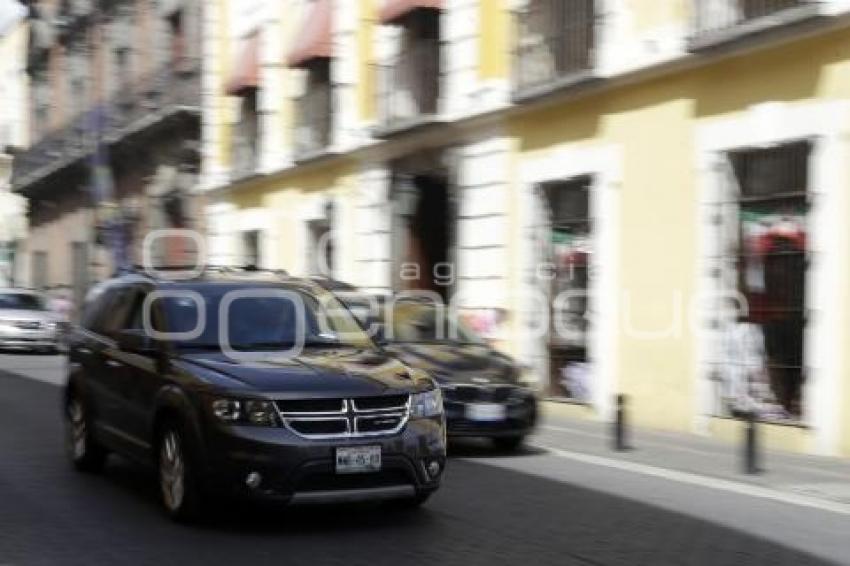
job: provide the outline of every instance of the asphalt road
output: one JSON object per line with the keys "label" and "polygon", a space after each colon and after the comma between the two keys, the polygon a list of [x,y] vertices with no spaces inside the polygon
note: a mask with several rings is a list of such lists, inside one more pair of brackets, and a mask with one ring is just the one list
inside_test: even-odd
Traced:
{"label": "asphalt road", "polygon": [[[831,538],[822,545],[806,527],[819,520],[813,511],[770,507],[766,502],[743,501],[742,522],[779,519],[767,530],[784,528],[801,536],[756,536],[745,527],[724,526],[716,514],[723,497],[661,482],[634,484],[612,475],[620,489],[609,489],[603,476],[532,449],[516,456],[500,456],[482,446],[468,445],[455,449],[442,490],[422,509],[408,513],[373,507],[330,507],[310,509],[266,509],[231,507],[219,510],[202,525],[188,527],[171,523],[160,512],[152,473],[113,457],[100,477],[73,472],[63,456],[58,387],[47,382],[60,380],[62,358],[14,356],[0,356],[0,370],[12,370],[38,378],[29,380],[0,371],[0,566],[132,564],[306,564],[329,565],[427,564],[628,565],[646,564],[721,565],[793,565],[829,563],[799,548],[826,549],[821,555],[842,557]],[[703,520],[686,502],[713,499],[713,521]],[[636,489],[670,501],[651,504],[629,494]],[[826,528],[849,532],[825,516],[820,518]]]}

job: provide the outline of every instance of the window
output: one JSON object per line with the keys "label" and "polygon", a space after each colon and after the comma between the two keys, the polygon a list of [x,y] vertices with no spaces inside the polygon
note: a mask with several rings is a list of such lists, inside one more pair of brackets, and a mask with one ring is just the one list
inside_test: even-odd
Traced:
{"label": "window", "polygon": [[0,310],[18,310],[41,311],[47,310],[44,300],[41,296],[29,293],[2,293],[0,296]]}
{"label": "window", "polygon": [[101,284],[94,287],[87,296],[84,304],[81,322],[82,327],[93,332],[99,333],[102,326],[102,321],[109,309],[113,296],[108,287]]}
{"label": "window", "polygon": [[479,336],[459,317],[451,318],[452,311],[444,306],[436,306],[432,304],[421,304],[400,302],[392,305],[392,312],[385,315],[391,316],[391,320],[385,320],[383,324],[392,323],[392,328],[387,329],[385,338],[389,341],[403,343],[431,343],[452,341],[467,344],[484,345],[485,341]]}
{"label": "window", "polygon": [[332,278],[334,269],[333,260],[334,253],[330,219],[308,221],[309,242],[308,251],[309,255],[307,259],[309,273],[313,275],[323,275]]}
{"label": "window", "polygon": [[233,142],[233,179],[239,179],[253,175],[256,171],[258,165],[259,149],[258,138],[260,134],[259,130],[258,93],[257,89],[250,89],[241,94],[239,119],[235,126],[235,138]]}
{"label": "window", "polygon": [[99,306],[101,313],[94,321],[92,330],[97,333],[106,336],[114,337],[118,331],[126,326],[130,317],[131,310],[135,305],[138,293],[137,289],[133,287],[114,287],[107,290]]}
{"label": "window", "polygon": [[382,69],[379,95],[383,124],[389,128],[402,127],[437,114],[439,104],[441,75],[440,60],[440,14],[438,10],[422,9],[411,12],[398,22],[403,27],[400,50],[396,56],[386,62]]}
{"label": "window", "polygon": [[734,213],[726,214],[720,276],[727,291],[737,291],[744,304],[737,304],[719,324],[722,337],[718,363],[721,401],[719,405],[724,412],[733,413],[755,410],[761,418],[797,420],[801,415],[801,399],[804,380],[803,351],[805,323],[805,288],[807,244],[806,221],[808,206],[808,165],[810,145],[807,141],[772,148],[734,152],[728,155],[738,192],[727,206]]}
{"label": "window", "polygon": [[588,295],[590,276],[590,261],[592,252],[590,210],[590,177],[580,177],[572,180],[548,183],[542,186],[549,217],[548,260],[551,266],[550,285],[551,322],[549,346],[550,372],[550,393],[555,396],[567,397],[582,401],[589,401],[587,337],[588,329]]}
{"label": "window", "polygon": [[309,156],[326,148],[331,143],[332,111],[332,91],[330,59],[315,59],[306,66],[307,74],[306,89],[296,102],[298,113],[298,122],[296,130],[296,150],[300,156]]}
{"label": "window", "polygon": [[261,239],[260,235],[260,231],[256,230],[243,232],[243,266],[250,268],[257,268],[261,267],[261,258],[260,243]]}
{"label": "window", "polygon": [[[261,297],[253,296],[236,298],[228,305],[226,331],[232,349],[243,351],[272,351],[289,349],[300,340],[297,334],[299,327],[303,328],[305,347],[341,346],[370,347],[372,343],[350,312],[328,293],[317,296],[292,288],[268,287],[269,296]],[[197,339],[176,342],[177,347],[200,348],[220,348],[220,326],[225,322],[220,318],[222,302],[228,293],[243,291],[247,289],[220,285],[220,286],[191,289],[203,293],[206,323]],[[158,299],[153,303],[164,313],[169,333],[193,331],[200,315],[196,301],[183,297],[171,296]],[[303,302],[303,320],[298,320],[300,312],[289,298],[273,296],[279,291],[294,292]]]}
{"label": "window", "polygon": [[47,252],[43,251],[37,251],[33,253],[32,262],[32,281],[33,287],[40,290],[44,290],[47,286],[47,271],[48,267],[47,258]]}
{"label": "window", "polygon": [[[137,292],[132,300],[132,305],[130,309],[129,314],[123,327],[124,329],[133,330],[144,330],[144,307],[146,295],[144,292]],[[154,308],[151,314],[152,323],[155,329],[159,329],[156,321],[160,318],[156,315],[156,311]]]}
{"label": "window", "polygon": [[554,85],[564,78],[575,77],[580,73],[590,70],[594,66],[595,30],[596,21],[595,0],[529,0],[526,7],[516,13],[516,44],[514,52],[515,80],[516,86],[519,91]]}

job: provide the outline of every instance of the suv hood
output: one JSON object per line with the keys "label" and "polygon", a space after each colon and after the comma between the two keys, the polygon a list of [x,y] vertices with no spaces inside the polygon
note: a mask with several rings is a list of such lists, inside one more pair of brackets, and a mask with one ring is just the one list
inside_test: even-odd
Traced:
{"label": "suv hood", "polygon": [[454,343],[392,343],[386,346],[386,350],[402,362],[411,367],[423,369],[431,373],[440,381],[446,383],[471,383],[516,384],[515,366],[510,358],[486,345]]}
{"label": "suv hood", "polygon": [[268,355],[259,361],[243,362],[229,357],[220,352],[211,353],[185,354],[180,358],[185,362],[211,370],[229,379],[218,385],[233,386],[233,380],[255,391],[275,395],[281,398],[293,397],[304,398],[363,396],[410,392],[426,388],[430,381],[426,378],[417,380],[402,363],[377,351],[346,348],[306,349],[301,355],[292,357]]}

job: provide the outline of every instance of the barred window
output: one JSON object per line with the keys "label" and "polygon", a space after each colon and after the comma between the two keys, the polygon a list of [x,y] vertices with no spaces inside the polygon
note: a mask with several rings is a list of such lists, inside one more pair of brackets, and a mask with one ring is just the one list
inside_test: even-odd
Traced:
{"label": "barred window", "polygon": [[549,213],[550,233],[548,260],[553,268],[550,291],[552,308],[549,346],[550,370],[550,392],[553,396],[570,398],[582,401],[589,401],[587,338],[588,326],[587,315],[591,249],[590,191],[591,177],[583,176],[578,178],[544,184],[542,188]]}
{"label": "barred window", "polygon": [[729,240],[723,244],[726,285],[734,288],[745,303],[738,311],[736,320],[726,320],[723,328],[721,378],[725,409],[730,412],[755,411],[761,418],[797,420],[801,415],[801,400],[804,377],[803,346],[805,323],[805,280],[807,265],[806,219],[808,206],[808,164],[811,147],[807,141],[765,149],[737,151],[728,155],[737,189],[732,209],[737,211],[734,229],[724,231]]}

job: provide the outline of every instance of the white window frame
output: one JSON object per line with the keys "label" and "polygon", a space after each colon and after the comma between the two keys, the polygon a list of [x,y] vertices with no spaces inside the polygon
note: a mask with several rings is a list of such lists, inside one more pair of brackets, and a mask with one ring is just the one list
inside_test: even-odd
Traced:
{"label": "white window frame", "polygon": [[[843,295],[841,275],[850,267],[850,246],[840,237],[849,203],[846,194],[845,156],[850,148],[847,139],[850,130],[845,125],[850,114],[850,102],[828,100],[798,104],[768,102],[753,106],[743,113],[732,117],[710,120],[697,128],[696,147],[698,206],[697,216],[700,220],[700,246],[697,275],[699,297],[709,297],[721,287],[711,258],[717,255],[719,214],[723,213],[720,207],[734,197],[728,178],[728,154],[735,150],[772,147],[802,140],[811,140],[808,189],[811,205],[806,218],[809,262],[805,280],[805,304],[807,324],[804,333],[803,361],[806,378],[802,393],[803,408],[801,425],[812,428],[813,451],[823,454],[837,453],[841,423],[840,391],[842,375],[843,324],[842,311],[837,305]],[[713,315],[708,309],[702,309],[695,334],[697,356],[695,429],[706,430],[709,421],[715,414],[710,364],[717,358],[718,330],[711,328]]]}
{"label": "white window frame", "polygon": [[617,331],[619,306],[618,271],[618,257],[620,190],[622,182],[621,149],[613,146],[567,147],[557,149],[540,158],[532,159],[522,164],[520,172],[522,197],[519,211],[524,262],[521,267],[522,277],[520,301],[521,336],[520,359],[533,368],[539,383],[544,384],[549,380],[548,344],[546,340],[530,336],[527,327],[529,316],[533,316],[535,306],[528,298],[529,294],[539,291],[540,286],[533,277],[539,263],[543,260],[535,233],[543,221],[538,208],[538,187],[544,183],[568,180],[584,176],[591,176],[589,209],[592,228],[591,238],[593,249],[591,268],[593,275],[588,287],[589,293],[588,311],[592,316],[587,345],[587,358],[592,367],[593,391],[590,404],[595,408],[600,419],[609,420],[613,414],[613,395],[615,390],[618,361]]}

